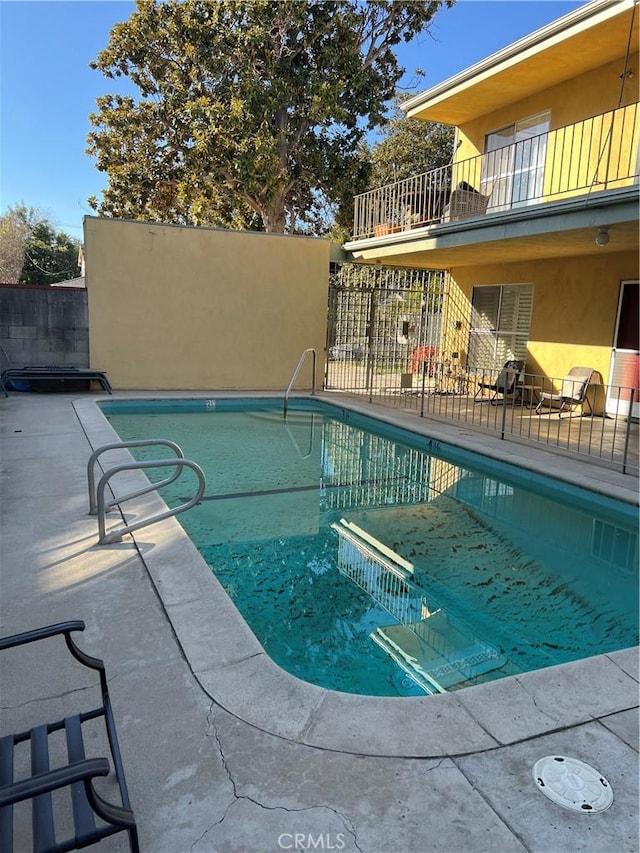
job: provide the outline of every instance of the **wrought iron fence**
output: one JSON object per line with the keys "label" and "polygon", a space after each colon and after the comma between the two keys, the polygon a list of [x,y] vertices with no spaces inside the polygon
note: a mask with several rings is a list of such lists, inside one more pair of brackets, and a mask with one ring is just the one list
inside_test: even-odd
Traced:
{"label": "wrought iron fence", "polygon": [[449,282],[447,274],[441,271],[346,264],[333,267],[330,279],[327,351],[328,357],[325,376],[325,387],[347,388],[359,392],[382,389],[386,375],[406,372],[407,360],[435,362],[439,356],[443,319]]}
{"label": "wrought iron fence", "polygon": [[465,367],[464,340],[466,333],[455,318],[463,316],[465,306],[458,304],[459,293],[444,271],[344,264],[332,266],[330,278],[327,347],[324,389],[355,393],[373,402],[410,411],[420,416],[440,418],[500,434],[501,438],[547,445],[567,452],[595,458],[626,473],[638,473],[638,416],[640,412],[639,359],[629,360],[629,377],[616,384],[607,384],[595,373],[584,386],[584,400],[579,395],[584,378],[558,378],[524,372],[523,361],[513,367],[492,371],[482,367]]}
{"label": "wrought iron fence", "polygon": [[594,117],[516,142],[493,151],[369,191],[355,197],[353,239],[364,239],[504,211],[534,203],[555,201],[594,191],[624,187],[638,182],[639,104],[635,103]]}
{"label": "wrought iron fence", "polygon": [[498,371],[462,369],[454,362],[410,358],[402,364],[394,365],[369,354],[360,361],[353,359],[328,364],[326,388],[364,395],[371,402],[403,409],[421,416],[462,423],[471,428],[490,431],[504,439],[545,445],[570,454],[589,457],[629,474],[639,474],[639,438],[638,415],[640,392],[636,380],[629,386],[605,384],[597,374],[586,384],[584,397],[579,396],[583,381],[521,372],[512,387],[505,387]]}

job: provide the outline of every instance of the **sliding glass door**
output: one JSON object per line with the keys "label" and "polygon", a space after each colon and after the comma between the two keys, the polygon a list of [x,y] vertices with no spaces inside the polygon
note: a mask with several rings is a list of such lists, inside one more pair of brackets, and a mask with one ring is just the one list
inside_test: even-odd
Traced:
{"label": "sliding glass door", "polygon": [[490,195],[489,207],[492,211],[523,206],[538,201],[542,198],[547,139],[550,123],[550,113],[546,112],[522,120],[487,135],[485,139],[485,153],[483,160],[482,192]]}

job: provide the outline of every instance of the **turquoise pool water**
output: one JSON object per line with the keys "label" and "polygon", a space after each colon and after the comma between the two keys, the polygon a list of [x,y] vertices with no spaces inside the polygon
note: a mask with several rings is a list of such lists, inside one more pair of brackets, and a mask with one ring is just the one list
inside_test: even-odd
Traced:
{"label": "turquoise pool water", "polygon": [[[200,505],[179,517],[183,526],[273,660],[293,675],[327,688],[368,695],[404,696],[452,690],[476,683],[635,645],[638,641],[638,547],[636,508],[314,401],[294,401],[285,422],[279,402],[222,400],[214,401],[111,401],[101,407],[121,439],[167,438],[177,442],[207,473],[207,491]],[[168,504],[177,505],[191,495],[187,476],[161,491]],[[136,451],[137,458],[160,458],[162,449]]]}

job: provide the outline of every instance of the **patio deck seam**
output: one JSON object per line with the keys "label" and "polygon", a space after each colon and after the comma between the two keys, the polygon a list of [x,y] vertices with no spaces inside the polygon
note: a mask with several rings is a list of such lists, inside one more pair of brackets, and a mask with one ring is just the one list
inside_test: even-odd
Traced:
{"label": "patio deck seam", "polygon": [[531,849],[526,844],[520,833],[499,813],[494,805],[481,788],[475,784],[471,777],[466,773],[462,765],[459,761],[452,759],[455,766],[458,771],[476,794],[481,797],[485,804],[490,809],[494,816],[517,841],[522,845],[522,849],[530,853]]}

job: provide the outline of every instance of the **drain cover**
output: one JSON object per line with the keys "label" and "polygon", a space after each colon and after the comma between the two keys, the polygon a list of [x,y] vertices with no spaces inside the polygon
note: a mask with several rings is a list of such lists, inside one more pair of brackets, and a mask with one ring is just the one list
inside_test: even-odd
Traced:
{"label": "drain cover", "polygon": [[540,791],[551,800],[563,807],[574,811],[588,814],[603,811],[613,803],[613,794],[608,780],[592,767],[577,759],[561,756],[547,756],[537,761],[533,768],[533,777]]}

